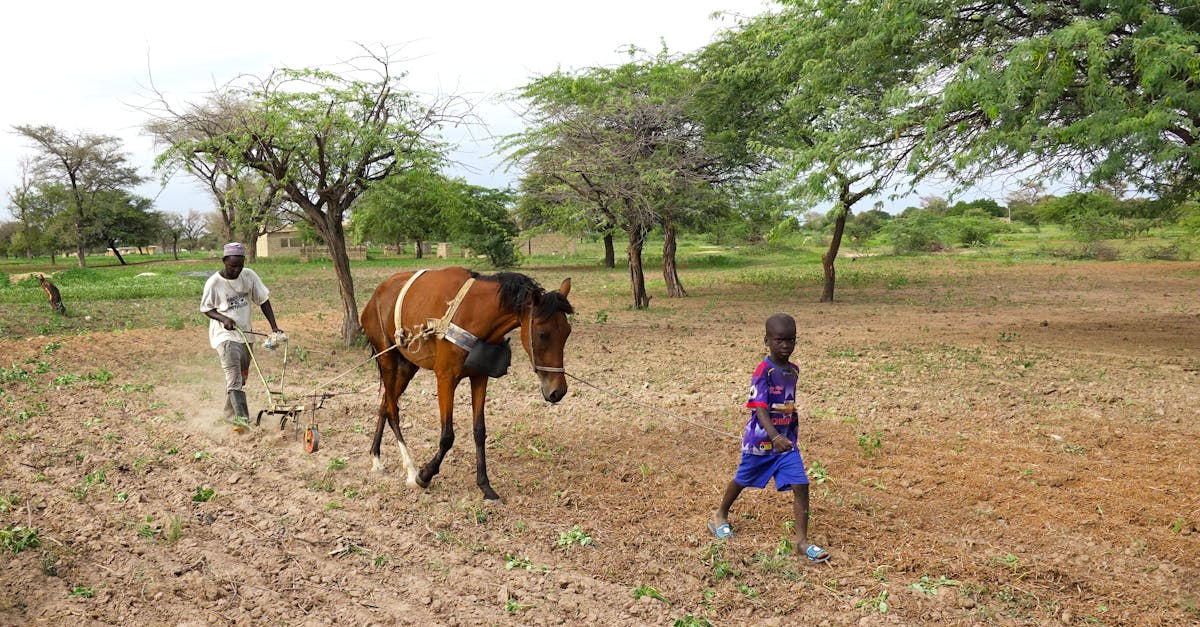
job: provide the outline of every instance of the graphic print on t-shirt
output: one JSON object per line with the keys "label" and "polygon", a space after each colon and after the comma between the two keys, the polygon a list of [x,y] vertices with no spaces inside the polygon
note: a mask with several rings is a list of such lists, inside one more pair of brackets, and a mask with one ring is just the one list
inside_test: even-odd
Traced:
{"label": "graphic print on t-shirt", "polygon": [[794,364],[778,365],[767,358],[760,363],[752,377],[750,392],[746,405],[750,412],[743,437],[742,452],[757,455],[768,455],[780,453],[773,444],[765,429],[760,425],[755,415],[755,408],[764,406],[768,411],[772,424],[779,433],[791,441],[794,449],[797,440],[798,420],[795,404],[795,390],[798,379],[798,369]]}

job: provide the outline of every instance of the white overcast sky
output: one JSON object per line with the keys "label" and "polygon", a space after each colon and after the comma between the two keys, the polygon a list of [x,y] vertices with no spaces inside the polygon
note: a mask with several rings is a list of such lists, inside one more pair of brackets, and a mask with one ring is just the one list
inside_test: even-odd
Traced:
{"label": "white overcast sky", "polygon": [[155,200],[157,210],[185,213],[190,209],[211,210],[214,204],[195,183],[180,175],[163,186],[151,168],[156,149],[140,129],[149,116],[135,107],[147,104],[149,77],[173,102],[195,99],[242,74],[263,76],[275,67],[328,67],[361,51],[356,44],[402,44],[407,87],[419,93],[456,93],[473,101],[488,130],[446,137],[462,146],[453,156],[468,167],[454,173],[476,184],[501,187],[512,181],[512,175],[499,170],[489,135],[519,131],[518,119],[496,97],[553,70],[616,65],[628,58],[622,54],[631,44],[657,53],[664,42],[671,52],[692,51],[710,42],[718,31],[736,24],[731,17],[712,19],[715,11],[751,16],[771,9],[768,0],[611,0],[591,3],[541,0],[419,2],[342,0],[325,3],[211,0],[201,3],[131,1],[69,2],[15,2],[5,7],[0,43],[7,89],[0,110],[0,220],[10,219],[7,192],[19,182],[19,159],[34,152],[25,139],[12,132],[12,126],[49,124],[71,133],[83,131],[120,137],[131,159],[151,181],[136,191]]}

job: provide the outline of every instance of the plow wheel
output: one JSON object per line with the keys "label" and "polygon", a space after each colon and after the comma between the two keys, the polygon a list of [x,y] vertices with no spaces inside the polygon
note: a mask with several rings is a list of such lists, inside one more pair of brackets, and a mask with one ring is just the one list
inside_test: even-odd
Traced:
{"label": "plow wheel", "polygon": [[317,452],[319,449],[320,435],[316,425],[311,425],[304,431],[304,443],[305,451],[311,454]]}

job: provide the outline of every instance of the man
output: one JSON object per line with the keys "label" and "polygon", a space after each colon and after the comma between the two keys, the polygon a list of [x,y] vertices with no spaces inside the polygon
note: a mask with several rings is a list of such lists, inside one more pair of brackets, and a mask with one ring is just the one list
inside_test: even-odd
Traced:
{"label": "man", "polygon": [[217,351],[224,374],[227,394],[224,415],[226,419],[235,419],[235,424],[244,425],[250,418],[244,386],[251,362],[249,350],[244,333],[252,332],[251,315],[251,302],[259,306],[274,333],[282,333],[277,324],[269,298],[269,291],[259,276],[252,270],[244,268],[246,250],[242,243],[226,243],[223,248],[223,269],[209,277],[204,287],[200,307],[201,312],[211,319],[209,330],[210,346]]}

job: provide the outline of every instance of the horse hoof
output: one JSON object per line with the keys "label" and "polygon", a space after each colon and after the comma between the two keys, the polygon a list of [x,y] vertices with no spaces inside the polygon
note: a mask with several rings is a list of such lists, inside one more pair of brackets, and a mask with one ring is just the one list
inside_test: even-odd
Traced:
{"label": "horse hoof", "polygon": [[373,458],[372,463],[371,472],[380,472],[384,471],[385,467],[383,463],[377,458]]}
{"label": "horse hoof", "polygon": [[483,490],[483,496],[484,500],[489,501],[497,502],[501,501],[501,497],[493,490],[491,488],[487,488]]}
{"label": "horse hoof", "polygon": [[415,487],[419,487],[421,489],[428,489],[431,482],[423,480],[419,477],[414,479]]}

